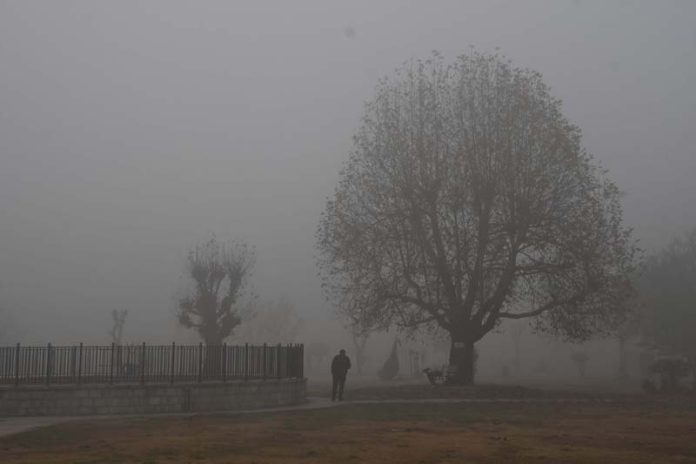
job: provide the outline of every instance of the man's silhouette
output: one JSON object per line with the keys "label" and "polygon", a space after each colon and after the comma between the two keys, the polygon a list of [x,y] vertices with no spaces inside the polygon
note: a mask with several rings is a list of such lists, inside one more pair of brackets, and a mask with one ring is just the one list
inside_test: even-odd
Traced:
{"label": "man's silhouette", "polygon": [[333,378],[332,401],[335,401],[338,393],[338,400],[343,401],[343,393],[347,372],[351,367],[350,359],[345,355],[345,350],[341,349],[338,355],[333,358],[331,366],[331,371]]}

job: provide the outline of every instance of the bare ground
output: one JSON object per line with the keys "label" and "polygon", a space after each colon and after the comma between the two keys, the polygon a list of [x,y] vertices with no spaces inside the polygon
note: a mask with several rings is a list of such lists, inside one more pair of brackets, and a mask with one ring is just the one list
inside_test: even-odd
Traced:
{"label": "bare ground", "polygon": [[0,439],[0,460],[3,464],[18,463],[308,463],[483,463],[696,463],[696,402],[691,398],[677,398],[666,401],[648,400],[639,402],[537,402],[348,404],[338,408],[232,416],[165,417],[72,422],[43,428]]}

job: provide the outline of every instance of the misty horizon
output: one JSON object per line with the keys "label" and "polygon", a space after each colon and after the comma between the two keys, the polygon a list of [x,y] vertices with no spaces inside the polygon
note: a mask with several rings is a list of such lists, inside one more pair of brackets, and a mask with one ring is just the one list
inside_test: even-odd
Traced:
{"label": "misty horizon", "polygon": [[[397,1],[334,3],[314,1],[287,3],[223,2],[3,2],[0,6],[0,292],[0,306],[10,309],[24,341],[106,339],[111,309],[128,308],[127,339],[167,340],[175,334],[176,295],[184,282],[184,257],[194,244],[214,234],[222,240],[241,239],[255,247],[258,259],[250,282],[260,301],[288,299],[303,318],[333,319],[333,310],[322,294],[315,264],[315,233],[319,217],[351,149],[351,138],[379,79],[408,59],[425,58],[435,49],[450,59],[469,50],[499,51],[517,66],[540,71],[569,119],[583,130],[583,142],[624,193],[625,220],[648,253],[696,225],[696,131],[696,94],[691,87],[696,78],[696,3],[623,1],[579,1],[402,3]],[[3,344],[17,341],[9,334]]]}

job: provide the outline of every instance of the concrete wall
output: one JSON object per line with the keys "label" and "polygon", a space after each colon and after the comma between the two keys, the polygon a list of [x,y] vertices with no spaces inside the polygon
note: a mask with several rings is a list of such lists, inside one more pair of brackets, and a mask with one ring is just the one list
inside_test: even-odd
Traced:
{"label": "concrete wall", "polygon": [[81,415],[169,413],[230,411],[298,404],[305,401],[306,379],[284,379],[279,380],[215,383],[132,385],[26,386],[0,388],[0,416],[31,416],[54,415],[66,416]]}

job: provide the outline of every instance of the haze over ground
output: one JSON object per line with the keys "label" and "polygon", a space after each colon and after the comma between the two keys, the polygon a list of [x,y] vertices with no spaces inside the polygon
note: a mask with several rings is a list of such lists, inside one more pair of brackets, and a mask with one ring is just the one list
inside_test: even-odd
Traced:
{"label": "haze over ground", "polygon": [[601,161],[625,193],[625,218],[649,251],[696,224],[696,25],[696,1],[540,1],[342,2],[120,1],[0,2],[0,304],[12,310],[27,342],[105,340],[111,308],[129,308],[128,338],[168,341],[173,333],[175,300],[188,247],[214,233],[221,239],[240,237],[258,249],[253,286],[262,301],[286,296],[306,318],[330,318],[330,308],[321,295],[314,259],[314,232],[327,195],[331,193],[351,145],[351,136],[377,81],[406,59],[425,57],[435,48],[451,59],[473,45],[484,52],[499,49],[517,65],[540,71],[556,96],[563,100],[565,114],[583,129],[585,146]]}

